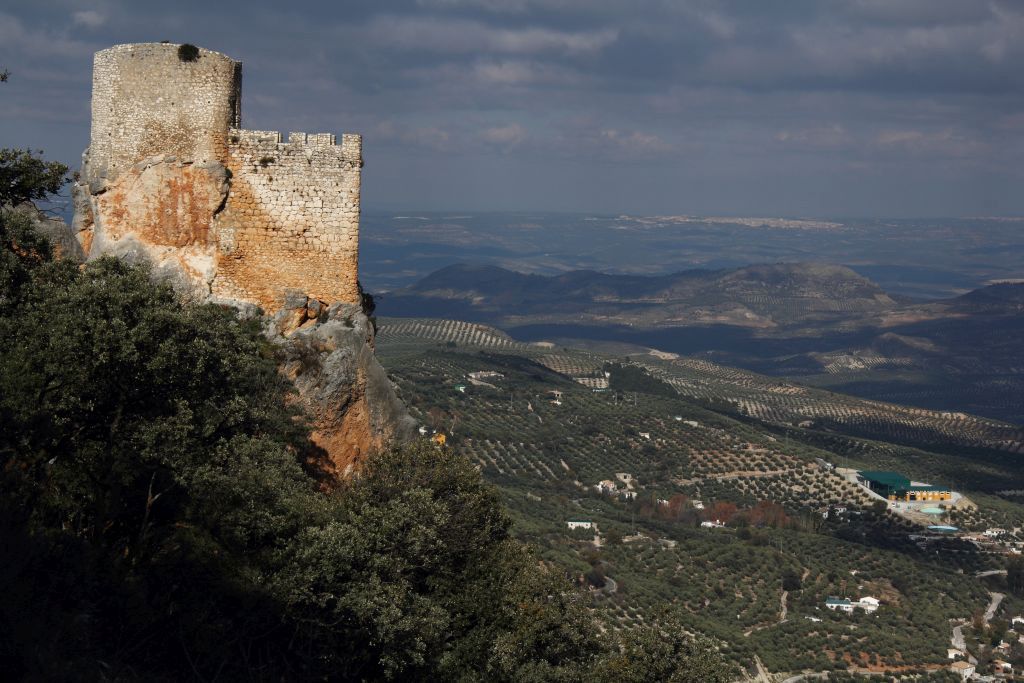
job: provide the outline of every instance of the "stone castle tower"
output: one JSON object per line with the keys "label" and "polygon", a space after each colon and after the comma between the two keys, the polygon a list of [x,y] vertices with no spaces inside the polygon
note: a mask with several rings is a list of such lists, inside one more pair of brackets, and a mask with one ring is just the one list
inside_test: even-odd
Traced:
{"label": "stone castle tower", "polygon": [[76,211],[75,226],[84,249],[91,259],[106,253],[153,263],[157,271],[204,299],[257,304],[269,313],[280,309],[286,292],[303,292],[315,306],[337,302],[359,303],[357,277],[362,155],[360,135],[290,133],[286,142],[278,132],[241,130],[241,63],[219,53],[186,45],[152,43],[117,45],[94,56],[91,141],[83,157],[81,180],[75,186]]}

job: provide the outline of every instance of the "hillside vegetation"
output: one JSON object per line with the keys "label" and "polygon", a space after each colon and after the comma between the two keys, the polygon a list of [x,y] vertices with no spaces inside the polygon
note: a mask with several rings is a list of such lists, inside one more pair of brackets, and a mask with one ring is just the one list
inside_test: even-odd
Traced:
{"label": "hillside vegetation", "polygon": [[50,243],[35,232],[29,215],[7,208],[16,200],[40,198],[61,185],[66,168],[42,165],[30,155],[0,156],[0,177],[17,176],[17,163],[43,172],[23,193],[17,183],[0,185],[0,543],[6,550],[0,573],[7,597],[0,604],[0,660],[10,680],[301,680],[725,681],[731,674],[711,644],[667,623],[617,637],[600,633],[577,592],[555,565],[541,562],[510,536],[511,521],[498,495],[469,461],[420,442],[367,459],[357,479],[328,486],[303,466],[317,457],[290,386],[278,371],[278,350],[261,334],[262,319],[240,317],[235,310],[183,301],[145,269],[105,258],[80,266],[52,258]]}
{"label": "hillside vegetation", "polygon": [[[541,557],[575,575],[591,591],[590,607],[610,632],[625,631],[669,618],[715,638],[730,659],[753,670],[756,657],[772,671],[816,670],[931,671],[944,667],[952,620],[965,620],[986,604],[988,586],[973,573],[1003,567],[1003,556],[978,553],[958,538],[934,538],[918,543],[922,528],[883,512],[885,507],[825,465],[899,470],[921,480],[954,481],[968,491],[993,491],[1019,479],[1017,427],[970,416],[956,417],[832,394],[692,359],[645,356],[620,357],[562,347],[523,344],[488,326],[448,320],[381,318],[377,352],[426,430],[445,432],[450,449],[476,462],[486,479],[498,485],[514,519],[513,535],[537,547]],[[981,530],[990,525],[1021,526],[1024,507],[987,498],[980,509],[951,515],[950,520]],[[827,597],[874,595],[885,604],[876,614],[841,614],[824,609]],[[590,529],[569,529],[581,521],[591,522]]]}

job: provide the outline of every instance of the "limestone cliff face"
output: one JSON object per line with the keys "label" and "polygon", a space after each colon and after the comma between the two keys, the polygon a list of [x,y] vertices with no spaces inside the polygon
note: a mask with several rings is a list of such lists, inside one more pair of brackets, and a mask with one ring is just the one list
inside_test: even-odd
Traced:
{"label": "limestone cliff face", "polygon": [[367,455],[394,442],[411,438],[415,424],[398,398],[390,381],[373,354],[374,333],[372,324],[359,306],[347,304],[334,304],[328,307],[295,291],[288,296],[288,305],[270,321],[268,335],[280,344],[285,358],[281,369],[294,383],[305,406],[312,416],[314,426],[313,441],[329,455],[329,462],[316,463],[329,477],[344,478],[357,469]]}
{"label": "limestone cliff face", "polygon": [[210,300],[211,284],[216,274],[216,243],[210,239],[216,216],[223,207],[230,187],[228,170],[217,161],[197,163],[172,156],[147,158],[116,174],[102,175],[89,164],[87,151],[80,181],[73,186],[75,217],[73,225],[86,256],[93,259],[103,256],[114,256],[133,262],[147,262],[160,277],[171,280],[178,290],[198,300]]}
{"label": "limestone cliff face", "polygon": [[[359,304],[322,302],[300,290],[287,290],[266,318],[266,335],[281,348],[282,372],[294,383],[314,428],[312,438],[324,455],[322,461],[309,463],[329,480],[349,477],[369,454],[412,437],[414,423],[375,356],[373,327]],[[211,296],[210,284],[217,275],[217,253],[203,241],[205,233],[202,218],[213,216],[221,205],[228,182],[222,168],[209,164],[200,167],[171,160],[148,160],[119,175],[114,182],[80,183],[76,189],[75,229],[90,236],[90,259],[105,255],[151,264],[155,276],[171,281],[177,289],[199,301],[214,301],[255,313],[259,301]]]}
{"label": "limestone cliff face", "polygon": [[54,257],[62,259],[66,259],[81,263],[84,259],[84,253],[71,228],[63,220],[49,216],[40,210],[33,204],[29,202],[13,208],[13,211],[26,216],[32,223],[35,230],[47,238],[53,249]]}

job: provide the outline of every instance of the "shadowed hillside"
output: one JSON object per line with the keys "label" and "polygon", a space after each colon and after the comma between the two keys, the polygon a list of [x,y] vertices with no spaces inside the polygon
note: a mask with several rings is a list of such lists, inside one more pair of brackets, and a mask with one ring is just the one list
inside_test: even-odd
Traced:
{"label": "shadowed hillside", "polygon": [[501,326],[517,339],[579,344],[608,348],[658,349],[676,354],[701,354],[717,362],[859,395],[932,409],[971,412],[1013,422],[1024,422],[1024,373],[1020,341],[1024,336],[1024,284],[994,284],[948,300],[926,302],[892,298],[876,284],[845,266],[805,263],[764,265],[717,271],[691,270],[664,276],[609,275],[590,271],[575,271],[555,276],[526,275],[491,266],[456,265],[437,271],[414,285],[379,297],[379,313],[389,316],[430,316],[456,318]]}

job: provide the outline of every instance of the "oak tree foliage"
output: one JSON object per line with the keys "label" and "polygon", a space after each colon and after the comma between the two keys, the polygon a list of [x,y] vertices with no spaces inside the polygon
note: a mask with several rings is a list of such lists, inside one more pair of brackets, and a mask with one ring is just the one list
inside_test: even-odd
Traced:
{"label": "oak tree foliage", "polygon": [[[622,641],[601,636],[582,594],[513,539],[500,498],[467,460],[424,441],[372,456],[359,476],[333,493],[324,493],[301,466],[312,454],[306,423],[277,368],[275,348],[261,335],[260,320],[241,318],[234,310],[184,301],[142,267],[102,258],[82,266],[53,259],[47,242],[10,211],[0,213],[0,547],[6,549],[0,567],[0,665],[11,679],[281,680],[708,681],[725,669],[713,646],[668,629],[641,630]],[[0,153],[0,176],[7,203],[44,198],[59,189],[67,170],[25,151]]]}

